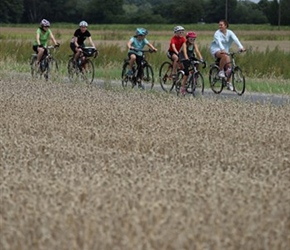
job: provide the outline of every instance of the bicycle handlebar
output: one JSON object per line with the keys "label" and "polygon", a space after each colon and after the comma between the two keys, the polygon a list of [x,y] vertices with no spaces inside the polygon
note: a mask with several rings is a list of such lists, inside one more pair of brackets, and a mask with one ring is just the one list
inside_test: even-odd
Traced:
{"label": "bicycle handlebar", "polygon": [[227,52],[229,53],[226,52],[222,52],[225,54],[229,56],[234,56],[236,54],[240,54],[246,52],[246,48],[245,50],[240,50],[232,52]]}
{"label": "bicycle handlebar", "polygon": [[55,49],[59,47],[61,45],[59,44],[55,45],[50,45],[45,48],[49,49]]}
{"label": "bicycle handlebar", "polygon": [[206,68],[206,62],[202,60],[197,59],[199,58],[192,57],[188,59],[192,62],[200,63],[203,64],[203,68]]}
{"label": "bicycle handlebar", "polygon": [[149,52],[150,53],[157,52],[151,49],[146,50],[142,50],[134,48],[135,49],[129,49],[137,52],[148,53]]}

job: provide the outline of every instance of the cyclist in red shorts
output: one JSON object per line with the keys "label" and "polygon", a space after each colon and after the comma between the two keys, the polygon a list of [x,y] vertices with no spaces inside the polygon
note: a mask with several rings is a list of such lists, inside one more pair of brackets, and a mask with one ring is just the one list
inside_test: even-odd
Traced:
{"label": "cyclist in red shorts", "polygon": [[174,36],[171,38],[170,45],[169,49],[167,53],[168,58],[172,60],[173,64],[173,68],[172,72],[173,72],[172,78],[174,79],[176,76],[177,67],[178,61],[178,55],[181,48],[183,44],[184,43],[186,42],[186,38],[184,36],[184,31],[185,29],[181,26],[176,26],[174,29]]}

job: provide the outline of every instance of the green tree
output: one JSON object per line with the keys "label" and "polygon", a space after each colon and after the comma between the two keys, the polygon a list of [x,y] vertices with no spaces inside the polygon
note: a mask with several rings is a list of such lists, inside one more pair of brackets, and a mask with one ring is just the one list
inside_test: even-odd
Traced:
{"label": "green tree", "polygon": [[0,5],[0,23],[17,23],[21,22],[22,16],[24,12],[24,9],[23,0],[1,0]]}
{"label": "green tree", "polygon": [[89,22],[98,23],[119,23],[124,12],[123,7],[123,0],[105,0],[107,1],[99,0],[91,0],[87,7],[86,11],[86,15],[87,19]]}

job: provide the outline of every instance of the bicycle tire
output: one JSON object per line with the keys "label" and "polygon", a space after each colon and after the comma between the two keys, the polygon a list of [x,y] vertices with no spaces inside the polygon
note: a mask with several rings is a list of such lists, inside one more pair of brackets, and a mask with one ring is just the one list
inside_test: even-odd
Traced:
{"label": "bicycle tire", "polygon": [[80,81],[80,71],[78,67],[74,61],[73,57],[69,59],[67,68],[68,70],[68,75],[69,79],[72,83],[76,83]]}
{"label": "bicycle tire", "polygon": [[95,73],[95,68],[93,63],[90,59],[86,58],[84,63],[81,66],[81,71],[80,69],[81,75],[80,73],[82,81],[84,81],[88,84],[92,84],[94,79]]}
{"label": "bicycle tire", "polygon": [[192,74],[190,78],[190,91],[186,90],[194,96],[199,96],[204,94],[204,80],[203,75],[199,72],[195,72],[197,73]]}
{"label": "bicycle tire", "polygon": [[241,96],[245,91],[245,78],[240,67],[238,66],[236,66],[233,71],[232,78],[232,82],[234,89],[234,90],[237,94]]}
{"label": "bicycle tire", "polygon": [[184,71],[180,70],[177,73],[176,78],[174,84],[177,95],[179,96],[181,88],[183,78],[184,74]]}
{"label": "bicycle tire", "polygon": [[220,68],[215,65],[213,66],[211,66],[209,73],[209,78],[210,86],[213,92],[217,94],[220,94],[222,92],[223,88],[223,78],[222,80],[219,76],[218,78],[219,69]]}
{"label": "bicycle tire", "polygon": [[39,65],[36,65],[35,63],[37,59],[37,55],[33,55],[31,59],[30,65],[31,69],[31,75],[33,79],[40,79],[42,74],[39,68]]}
{"label": "bicycle tire", "polygon": [[54,81],[59,78],[57,77],[59,69],[58,65],[58,61],[54,58],[53,57],[44,60],[47,60],[46,67],[45,71],[44,76],[46,80],[50,80]]}
{"label": "bicycle tire", "polygon": [[130,88],[130,89],[134,87],[134,84],[132,84],[132,80],[127,74],[127,73],[129,69],[129,62],[126,60],[125,60],[122,67],[122,75],[121,73],[122,84],[123,88]]}
{"label": "bicycle tire", "polygon": [[143,75],[141,79],[142,79],[141,84],[145,87],[143,88],[148,89],[152,90],[154,86],[154,73],[152,68],[151,65],[147,64],[146,64],[143,69]]}
{"label": "bicycle tire", "polygon": [[163,62],[159,70],[159,77],[161,88],[166,92],[171,92],[175,85],[175,84],[172,80],[171,75],[172,77],[172,65],[170,62],[166,61],[164,62]]}

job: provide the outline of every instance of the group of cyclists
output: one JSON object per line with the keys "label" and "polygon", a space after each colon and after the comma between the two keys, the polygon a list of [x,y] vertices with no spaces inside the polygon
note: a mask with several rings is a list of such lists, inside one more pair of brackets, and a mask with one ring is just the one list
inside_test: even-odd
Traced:
{"label": "group of cyclists", "polygon": [[[176,26],[174,29],[174,35],[170,40],[169,48],[167,52],[167,57],[172,61],[173,67],[172,79],[175,79],[179,62],[182,66],[184,71],[184,75],[182,80],[181,93],[185,95],[185,84],[189,74],[190,58],[197,56],[201,62],[203,59],[196,42],[197,34],[193,31],[188,31],[185,35],[185,29],[181,26]],[[210,52],[215,60],[219,59],[219,65],[220,71],[218,76],[222,78],[226,77],[224,70],[224,66],[227,65],[230,69],[230,59],[228,55],[231,46],[233,42],[237,45],[240,51],[245,51],[245,49],[234,32],[228,29],[229,25],[228,21],[224,19],[219,21],[219,29],[214,34],[213,40],[210,45]],[[136,63],[140,63],[142,59],[142,54],[141,50],[147,45],[152,51],[157,52],[157,50],[146,38],[148,31],[144,28],[137,28],[135,35],[131,37],[127,43],[129,63],[129,69],[127,73],[128,77],[132,75],[132,66]],[[50,22],[44,18],[40,23],[40,27],[36,30],[36,39],[33,44],[33,49],[37,54],[36,64],[39,64],[49,40],[50,38],[57,47],[59,45],[50,29]],[[91,34],[88,30],[88,23],[85,21],[80,21],[78,30],[76,29],[70,42],[70,47],[74,54],[74,61],[76,62],[81,53],[85,40],[87,39],[91,46],[96,49],[96,47],[92,39]],[[227,79],[227,86],[229,90],[233,90],[233,86],[230,82],[230,76]]]}

